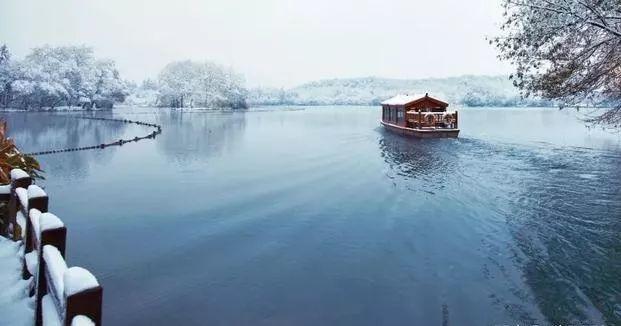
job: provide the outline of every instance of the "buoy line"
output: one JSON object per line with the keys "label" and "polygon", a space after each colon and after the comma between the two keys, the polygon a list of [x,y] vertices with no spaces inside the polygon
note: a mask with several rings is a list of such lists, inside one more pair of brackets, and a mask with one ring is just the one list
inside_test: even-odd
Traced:
{"label": "buoy line", "polygon": [[26,153],[26,155],[33,156],[46,155],[67,152],[82,151],[86,150],[103,149],[107,147],[114,146],[121,146],[126,143],[135,142],[145,139],[154,139],[158,135],[162,133],[161,125],[139,121],[124,119],[103,118],[91,117],[77,117],[77,119],[97,120],[106,121],[111,121],[124,123],[129,124],[133,124],[151,127],[156,128],[153,132],[141,137],[136,137],[129,139],[121,139],[115,142],[105,143],[89,146],[70,148],[65,148],[38,152]]}

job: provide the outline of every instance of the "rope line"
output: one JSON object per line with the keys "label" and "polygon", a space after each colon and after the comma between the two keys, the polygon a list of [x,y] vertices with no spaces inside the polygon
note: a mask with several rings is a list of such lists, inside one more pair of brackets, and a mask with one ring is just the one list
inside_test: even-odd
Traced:
{"label": "rope line", "polygon": [[138,125],[152,127],[157,129],[152,132],[142,137],[136,137],[128,139],[121,139],[117,141],[108,143],[104,143],[96,145],[80,147],[58,149],[38,152],[26,153],[26,155],[32,156],[36,156],[54,154],[58,153],[79,151],[99,149],[103,149],[107,147],[114,146],[121,146],[126,143],[135,142],[145,139],[154,139],[158,135],[162,133],[162,129],[161,125],[139,121],[124,119],[103,118],[89,117],[80,117],[76,119],[80,119],[110,121],[119,122],[129,124],[134,124]]}

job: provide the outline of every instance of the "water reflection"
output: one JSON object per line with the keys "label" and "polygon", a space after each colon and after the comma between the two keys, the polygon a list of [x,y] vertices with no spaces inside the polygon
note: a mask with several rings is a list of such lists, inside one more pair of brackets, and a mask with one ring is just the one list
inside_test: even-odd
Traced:
{"label": "water reflection", "polygon": [[165,155],[181,164],[220,155],[224,151],[234,151],[244,132],[246,125],[246,117],[244,113],[207,112],[187,113],[174,111],[159,111],[157,117],[166,130],[157,142],[157,147]]}
{"label": "water reflection", "polygon": [[[79,113],[68,113],[64,114],[43,112],[27,113],[15,112],[17,113],[5,113],[1,115],[9,122],[9,136],[15,139],[23,152],[36,152],[54,149],[69,148],[93,145],[116,140],[124,131],[127,127],[122,123],[107,121],[98,121],[79,118],[86,115]],[[97,112],[98,117],[110,118],[114,117],[112,111]]]}
{"label": "water reflection", "polygon": [[447,179],[453,178],[457,167],[457,158],[454,151],[458,149],[458,141],[453,139],[425,139],[425,140],[409,138],[398,135],[382,130],[379,145],[381,156],[387,164],[394,175],[388,175],[395,183],[404,180],[409,180],[414,179],[425,183],[425,186],[415,188],[407,187],[411,190],[420,190],[431,193],[437,189],[445,188]]}
{"label": "water reflection", "polygon": [[[84,113],[19,112],[3,113],[2,117],[7,119],[9,127],[9,137],[13,138],[23,152],[35,152],[55,149],[70,148],[95,145],[120,139],[128,127],[126,124],[113,121],[99,121],[79,118],[83,116],[91,116],[95,113],[98,117],[113,118],[113,111],[100,111],[102,112],[83,114]],[[38,159],[47,175],[79,177],[87,175],[91,163],[96,160],[100,163],[105,163],[112,158],[117,149],[113,148],[107,148],[103,150],[84,151],[41,156]]]}

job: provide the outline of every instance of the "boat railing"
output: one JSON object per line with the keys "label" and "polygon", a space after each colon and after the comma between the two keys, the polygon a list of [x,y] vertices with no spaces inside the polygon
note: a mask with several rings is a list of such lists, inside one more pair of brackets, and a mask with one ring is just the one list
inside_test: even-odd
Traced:
{"label": "boat railing", "polygon": [[408,112],[407,127],[421,129],[428,129],[432,130],[439,129],[458,129],[457,110],[452,112]]}

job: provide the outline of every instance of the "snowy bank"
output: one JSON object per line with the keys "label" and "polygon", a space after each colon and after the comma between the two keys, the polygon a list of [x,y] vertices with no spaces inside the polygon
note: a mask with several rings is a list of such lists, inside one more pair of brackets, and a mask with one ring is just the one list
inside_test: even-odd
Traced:
{"label": "snowy bank", "polygon": [[34,307],[34,299],[28,296],[31,280],[22,280],[22,261],[23,247],[21,243],[12,241],[0,235],[0,325],[30,326],[33,325]]}

